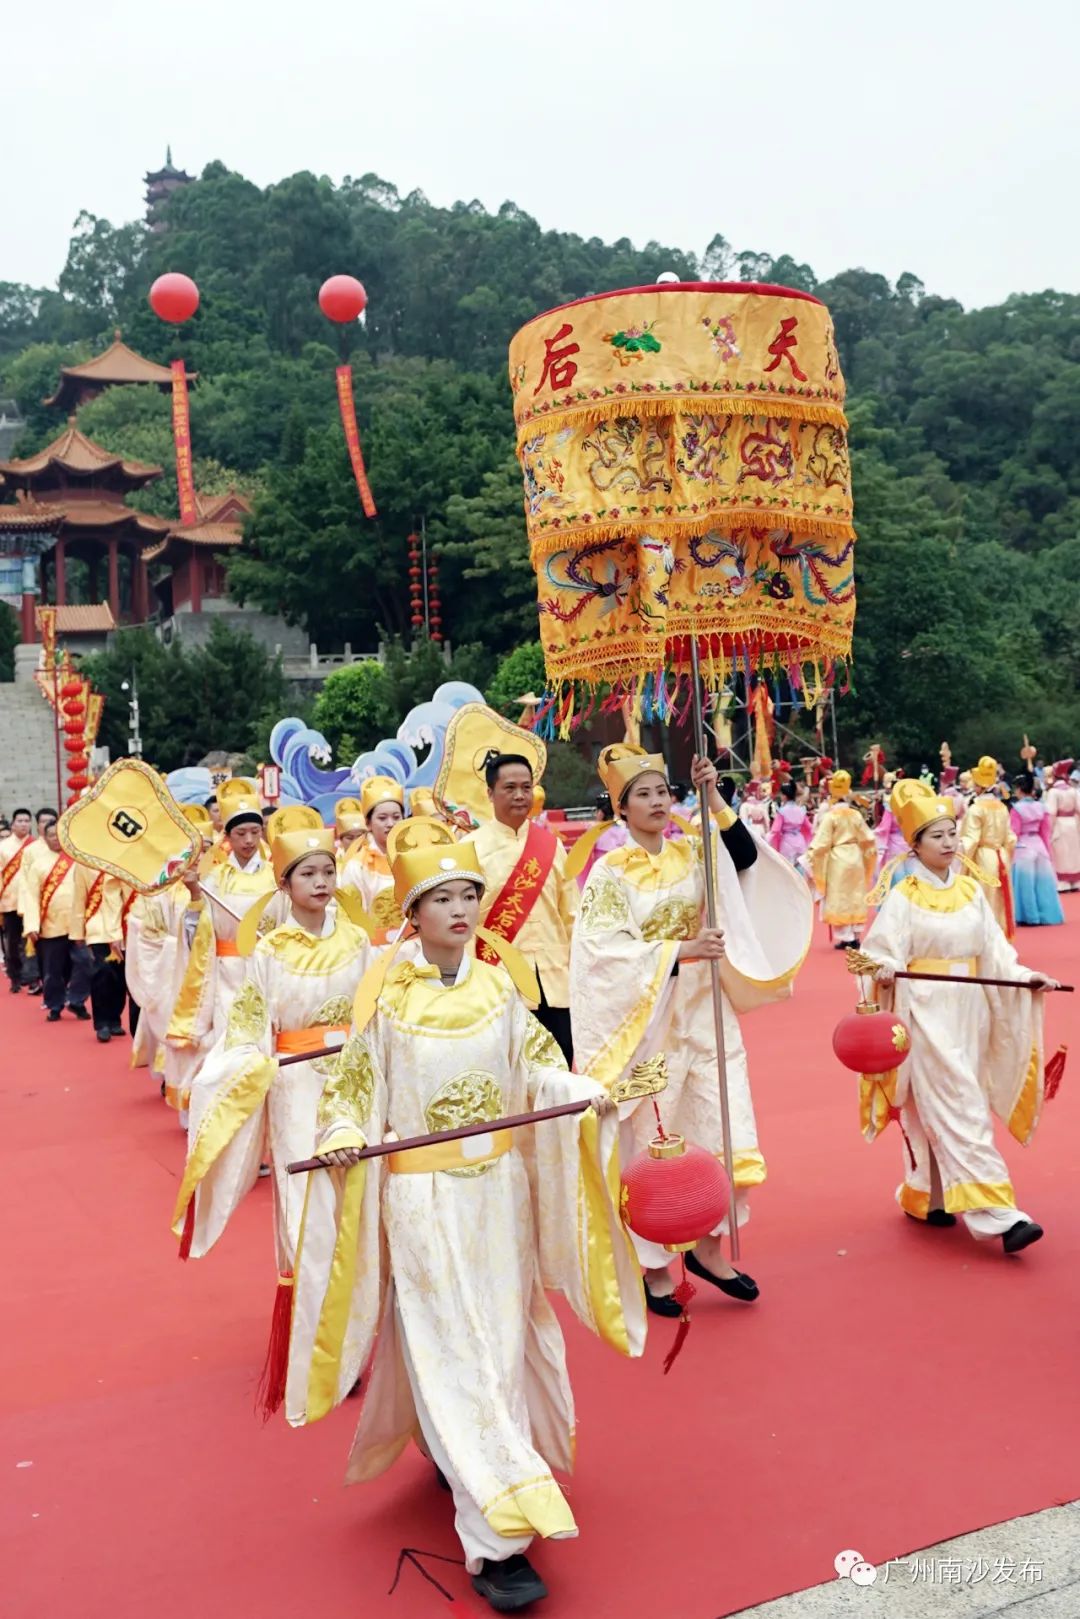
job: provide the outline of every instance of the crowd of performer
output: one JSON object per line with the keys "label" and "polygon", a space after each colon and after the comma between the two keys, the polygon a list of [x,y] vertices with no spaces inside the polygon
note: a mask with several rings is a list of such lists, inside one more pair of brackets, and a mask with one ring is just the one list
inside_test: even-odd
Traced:
{"label": "crowd of performer", "polygon": [[[1021,966],[1012,941],[1016,926],[1062,921],[1059,891],[1080,888],[1080,775],[1069,760],[1007,780],[994,759],[918,781],[873,772],[860,783],[828,761],[740,786],[696,755],[683,791],[660,757],[628,743],[605,747],[597,766],[606,814],[577,846],[556,836],[538,793],[543,748],[490,715],[490,747],[468,733],[436,796],[375,775],[337,805],[333,826],[311,805],[268,811],[252,782],[232,779],[182,812],[200,844],[200,859],[169,885],[147,894],[63,851],[54,810],[15,810],[0,848],[0,908],[10,992],[41,996],[47,1022],[87,1020],[103,1044],[125,1033],[186,1131],[187,1150],[172,1222],[184,1257],[207,1256],[260,1176],[270,1179],[274,1278],[262,1405],[300,1426],[363,1389],[348,1481],[376,1478],[415,1440],[453,1501],[456,1528],[475,1589],[498,1611],[515,1611],[546,1594],[528,1554],[533,1539],[576,1535],[574,1517],[554,1474],[572,1466],[574,1414],[561,1333],[544,1289],[560,1290],[581,1322],[624,1356],[642,1353],[648,1317],[683,1317],[685,1300],[672,1252],[623,1228],[618,1169],[663,1127],[733,1163],[730,1212],[684,1261],[694,1278],[742,1305],[759,1298],[760,1284],[727,1257],[767,1173],[740,1019],[789,995],[811,942],[814,910],[911,1033],[908,1062],[860,1082],[861,1127],[870,1140],[898,1118],[904,1153],[899,1209],[927,1227],[956,1225],[1017,1254],[1044,1234],[1020,1207],[992,1132],[995,1115],[1024,1143],[1035,1133],[1046,1088],[1042,994],[1055,981]],[[578,1101],[586,1108],[529,1130],[499,1127],[507,1116]],[[661,1055],[667,1064],[663,1094],[627,1094],[627,1080]],[[708,808],[718,919],[709,923],[701,827]],[[725,1141],[718,1079],[717,1031],[722,1031],[731,1141]],[[964,987],[963,977],[996,978],[1027,989]],[[447,1129],[487,1123],[490,1132],[440,1142]],[[326,1167],[297,1177],[287,1166],[315,1154]],[[721,1006],[712,1004],[713,963],[720,969]]]}

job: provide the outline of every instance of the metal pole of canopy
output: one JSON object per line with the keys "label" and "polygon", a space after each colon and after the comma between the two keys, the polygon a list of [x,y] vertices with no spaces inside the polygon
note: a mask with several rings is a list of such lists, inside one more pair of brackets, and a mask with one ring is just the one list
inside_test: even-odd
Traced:
{"label": "metal pole of canopy", "polygon": [[[728,1091],[722,996],[719,963],[714,959],[709,962],[713,1010],[725,1169],[732,1191],[728,1218],[732,1261],[736,1263],[741,1255],[737,1215],[736,1192]],[[710,928],[717,928],[717,915],[711,817],[707,794],[702,792],[699,797],[701,820],[707,921]],[[690,636],[693,716],[696,751],[701,758],[708,758],[697,636]]]}

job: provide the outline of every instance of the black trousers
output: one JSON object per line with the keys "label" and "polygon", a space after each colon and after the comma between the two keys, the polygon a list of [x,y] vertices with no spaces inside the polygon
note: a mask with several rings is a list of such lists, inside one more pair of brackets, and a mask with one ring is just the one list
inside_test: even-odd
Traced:
{"label": "black trousers", "polygon": [[63,935],[53,938],[38,938],[37,950],[43,985],[43,1003],[47,1010],[62,1010],[65,1005],[71,1007],[84,1005],[90,991],[92,964],[92,957],[86,946]]}
{"label": "black trousers", "polygon": [[541,981],[541,1001],[534,1014],[538,1020],[553,1037],[563,1053],[569,1067],[573,1062],[573,1045],[569,1007],[554,1007],[549,1004]]}
{"label": "black trousers", "polygon": [[3,913],[2,928],[4,967],[11,983],[18,986],[36,980],[36,971],[32,978],[28,973],[23,948],[23,931],[20,913],[16,910]]}
{"label": "black trousers", "polygon": [[106,1029],[113,1031],[121,1029],[126,1000],[126,988],[123,962],[107,960],[112,946],[102,943],[89,945],[92,961],[90,984],[90,999],[95,1030]]}

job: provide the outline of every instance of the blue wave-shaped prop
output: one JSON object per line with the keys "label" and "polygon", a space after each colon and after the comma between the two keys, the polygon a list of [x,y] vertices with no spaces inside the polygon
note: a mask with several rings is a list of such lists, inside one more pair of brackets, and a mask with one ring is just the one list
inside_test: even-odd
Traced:
{"label": "blue wave-shaped prop", "polygon": [[181,805],[205,804],[214,791],[210,769],[203,767],[185,767],[166,774],[165,783],[175,802]]}

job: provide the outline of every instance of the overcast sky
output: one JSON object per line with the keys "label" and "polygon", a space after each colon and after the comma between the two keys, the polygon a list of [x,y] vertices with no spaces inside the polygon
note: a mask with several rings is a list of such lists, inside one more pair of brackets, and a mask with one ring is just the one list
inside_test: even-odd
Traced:
{"label": "overcast sky", "polygon": [[160,165],[170,142],[175,162],[194,174],[215,158],[264,185],[303,168],[338,179],[374,170],[406,192],[419,186],[436,204],[477,197],[490,209],[511,198],[547,227],[699,250],[719,231],[736,247],[793,255],[823,277],[847,267],[919,274],[929,289],[976,305],[1047,287],[1078,291],[1079,8],[1070,0],[944,0],[887,5],[868,0],[713,0],[455,1],[365,0],[192,0],[165,8],[134,0],[52,0],[46,10],[9,0],[0,31],[5,137],[0,183],[0,280],[55,284],[73,223],[82,208],[118,223],[141,215],[143,171]]}

